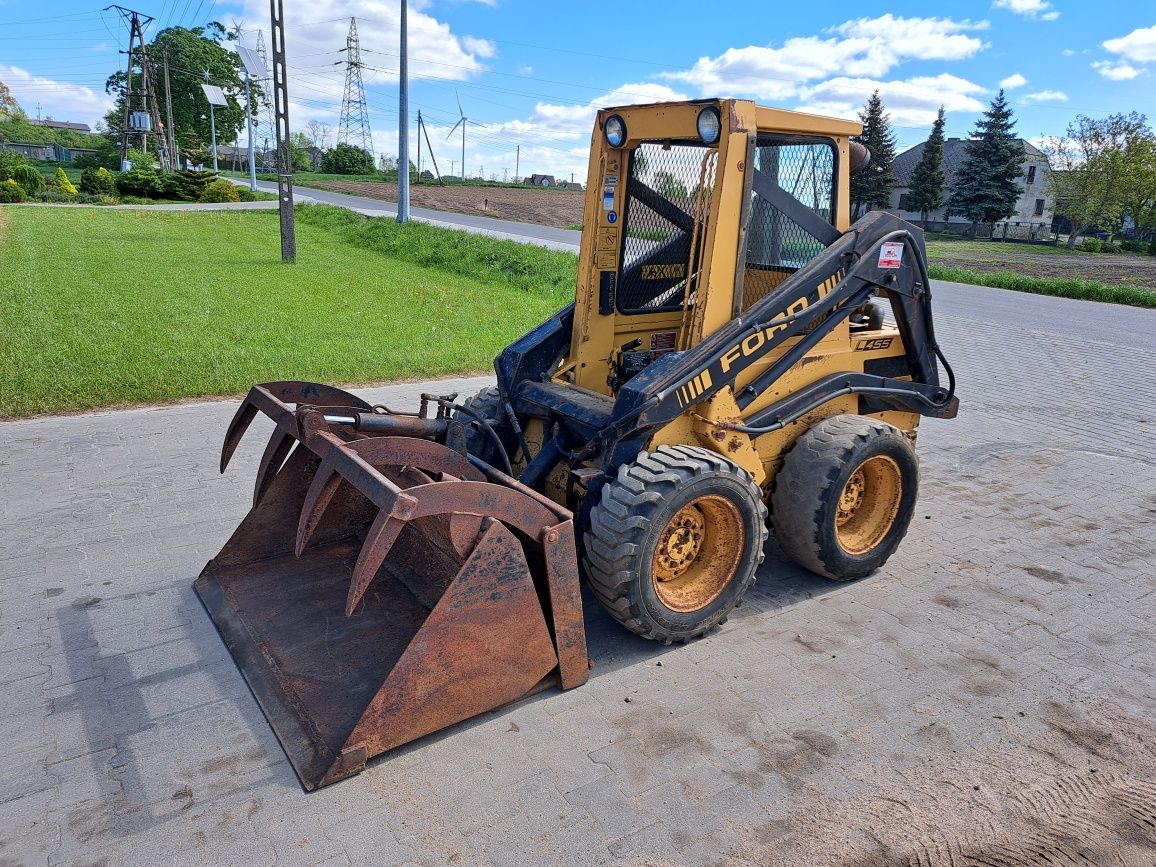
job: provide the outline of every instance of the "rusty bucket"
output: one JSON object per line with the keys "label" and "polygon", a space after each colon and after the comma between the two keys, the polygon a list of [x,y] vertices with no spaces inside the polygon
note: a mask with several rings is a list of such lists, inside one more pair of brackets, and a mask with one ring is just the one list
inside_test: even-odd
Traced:
{"label": "rusty bucket", "polygon": [[[284,382],[255,385],[237,413],[224,442],[222,471],[258,409],[277,425],[261,462],[251,510],[195,583],[196,590],[279,739],[304,788],[311,790],[360,772],[371,757],[554,684],[567,689],[585,682],[588,672],[571,514],[504,474],[437,441],[452,419],[406,416],[378,419],[367,404],[340,390],[310,383]],[[400,431],[405,435],[366,436],[365,429]]]}

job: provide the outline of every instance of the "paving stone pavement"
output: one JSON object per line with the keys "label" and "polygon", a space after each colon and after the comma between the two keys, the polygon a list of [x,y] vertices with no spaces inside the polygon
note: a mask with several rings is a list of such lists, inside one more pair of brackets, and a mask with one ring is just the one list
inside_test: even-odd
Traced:
{"label": "paving stone pavement", "polygon": [[[0,864],[594,864],[897,864],[1156,863],[1156,667],[1151,624],[1156,596],[1155,312],[945,285],[939,288],[938,330],[959,375],[960,417],[921,428],[922,491],[916,519],[904,544],[882,572],[854,584],[831,583],[785,563],[773,548],[748,601],[721,631],[685,647],[663,648],[626,633],[586,600],[594,667],[590,684],[567,693],[549,692],[375,760],[362,775],[315,793],[305,794],[190,586],[245,511],[262,438],[249,436],[225,477],[214,469],[233,401],[0,423]],[[428,385],[404,384],[364,391],[372,399],[402,405]],[[486,381],[470,378],[437,385],[468,392]]]}

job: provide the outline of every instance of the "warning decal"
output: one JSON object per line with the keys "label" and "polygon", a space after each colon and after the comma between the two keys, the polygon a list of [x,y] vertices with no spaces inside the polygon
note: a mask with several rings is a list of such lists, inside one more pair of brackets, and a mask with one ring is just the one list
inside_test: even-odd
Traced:
{"label": "warning decal", "polygon": [[878,262],[879,269],[897,269],[901,267],[904,247],[902,242],[886,242],[881,245]]}

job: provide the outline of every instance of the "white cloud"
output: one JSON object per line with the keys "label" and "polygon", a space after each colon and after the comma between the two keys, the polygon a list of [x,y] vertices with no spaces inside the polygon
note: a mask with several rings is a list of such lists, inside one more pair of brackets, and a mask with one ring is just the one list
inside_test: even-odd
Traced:
{"label": "white cloud", "polygon": [[464,36],[461,41],[465,50],[482,58],[491,58],[497,56],[497,50],[496,46],[492,41],[471,36]]}
{"label": "white cloud", "polygon": [[532,114],[527,120],[518,119],[486,127],[487,131],[512,135],[517,138],[551,141],[579,141],[590,136],[596,114],[600,108],[612,106],[686,100],[688,96],[662,84],[654,83],[628,83],[583,105],[565,105],[541,102],[536,105]]}
{"label": "white cloud", "polygon": [[63,121],[82,122],[94,126],[114,104],[113,99],[102,91],[83,86],[34,75],[23,68],[0,64],[0,80],[9,86],[13,96],[25,111],[31,111],[34,115],[37,102],[41,105],[41,116]]}
{"label": "white cloud", "polygon": [[1045,21],[1054,21],[1060,17],[1060,13],[1053,9],[1049,0],[993,0],[993,8],[1003,9],[1032,18],[1038,18]]}
{"label": "white cloud", "polygon": [[1063,91],[1053,90],[1045,90],[1036,92],[1023,95],[1022,103],[1056,102],[1064,102],[1068,101],[1068,96]]}
{"label": "white cloud", "polygon": [[903,18],[887,14],[879,17],[851,20],[828,30],[829,37],[814,36],[792,37],[778,47],[754,45],[730,49],[715,57],[701,57],[690,69],[662,74],[667,79],[690,83],[703,95],[747,95],[766,100],[781,100],[799,94],[804,83],[832,75],[879,77],[906,60],[960,60],[973,56],[985,47],[985,43],[971,32],[986,29],[988,23],[935,18]]}
{"label": "white cloud", "polygon": [[1137,29],[1122,37],[1107,40],[1102,43],[1103,47],[1111,53],[1120,55],[1124,60],[1142,64],[1156,61],[1156,24],[1150,27]]}
{"label": "white cloud", "polygon": [[1116,62],[1110,61],[1095,61],[1091,65],[1103,77],[1110,80],[1119,81],[1134,79],[1145,73],[1144,69],[1135,67],[1123,61]]}
{"label": "white cloud", "polygon": [[1072,49],[1068,49],[1066,48],[1061,51],[1062,56],[1069,57],[1074,55],[1077,53]]}
{"label": "white cloud", "polygon": [[1023,86],[1029,82],[1021,73],[1015,73],[998,82],[1001,89],[1008,90],[1016,89]]}
{"label": "white cloud", "polygon": [[867,95],[878,89],[893,124],[902,127],[930,125],[935,119],[940,105],[947,111],[977,112],[983,109],[983,104],[973,95],[985,93],[985,89],[979,85],[959,77],[944,73],[937,76],[916,77],[906,80],[884,81],[866,78],[837,77],[805,89],[803,95],[806,104],[798,110],[855,119]]}

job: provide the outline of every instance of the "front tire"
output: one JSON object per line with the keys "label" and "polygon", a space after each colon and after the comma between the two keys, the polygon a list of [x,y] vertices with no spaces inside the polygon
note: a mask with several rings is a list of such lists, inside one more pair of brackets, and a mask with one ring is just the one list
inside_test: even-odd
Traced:
{"label": "front tire", "polygon": [[748,473],[713,452],[690,446],[661,446],[619,469],[616,479],[604,486],[600,502],[591,509],[589,530],[584,534],[585,570],[595,596],[611,615],[637,634],[666,643],[697,637],[723,621],[753,583],[764,554],[767,514],[760,489]]}
{"label": "front tire", "polygon": [[895,551],[906,532],[913,514],[918,490],[918,460],[910,440],[896,427],[865,416],[839,415],[824,419],[802,435],[788,453],[776,478],[771,499],[774,530],[779,546],[796,563],[818,574],[841,582],[861,578],[880,568]]}

